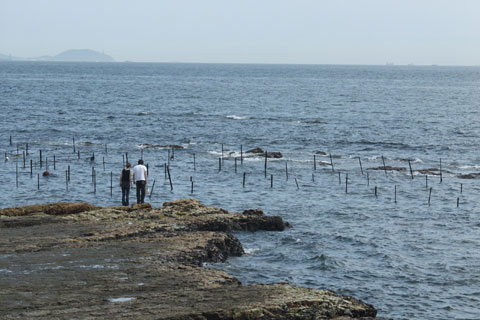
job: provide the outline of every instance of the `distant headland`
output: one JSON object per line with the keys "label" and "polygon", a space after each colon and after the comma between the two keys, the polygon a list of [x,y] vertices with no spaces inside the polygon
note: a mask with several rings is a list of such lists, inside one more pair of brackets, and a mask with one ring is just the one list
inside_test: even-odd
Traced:
{"label": "distant headland", "polygon": [[43,56],[31,58],[24,58],[16,57],[9,55],[0,54],[0,61],[51,61],[74,62],[115,62],[115,60],[110,56],[101,52],[96,51],[88,49],[72,49],[60,53],[54,56]]}

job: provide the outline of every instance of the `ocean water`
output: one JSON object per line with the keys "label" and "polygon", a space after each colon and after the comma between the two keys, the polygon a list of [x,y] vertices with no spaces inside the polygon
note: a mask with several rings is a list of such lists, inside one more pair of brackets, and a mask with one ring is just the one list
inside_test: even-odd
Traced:
{"label": "ocean water", "polygon": [[[478,179],[462,179],[460,174],[480,173],[480,68],[466,67],[335,66],[100,63],[50,63],[4,62],[0,64],[1,152],[10,159],[0,163],[0,207],[60,201],[86,201],[99,205],[117,205],[121,203],[119,176],[127,152],[130,163],[135,163],[142,155],[150,170],[148,201],[158,207],[165,201],[192,196],[209,205],[219,206],[232,211],[261,207],[267,215],[280,215],[294,226],[283,232],[237,233],[247,252],[246,256],[230,258],[226,263],[209,265],[232,273],[244,283],[287,281],[302,286],[331,289],[341,294],[351,295],[374,305],[381,316],[403,319],[480,319],[480,184]],[[242,152],[257,147],[284,155],[282,159],[268,159],[266,173],[264,157],[250,155],[239,161]],[[384,166],[404,168],[400,171],[367,170]],[[173,191],[165,174],[166,162],[171,172]],[[48,160],[49,177],[41,176]],[[178,145],[184,147],[173,151],[165,145]],[[69,184],[65,177],[68,166],[71,170]],[[96,172],[96,185],[92,181],[92,171]],[[29,154],[23,159],[28,142]],[[425,173],[419,169],[437,169]]]}

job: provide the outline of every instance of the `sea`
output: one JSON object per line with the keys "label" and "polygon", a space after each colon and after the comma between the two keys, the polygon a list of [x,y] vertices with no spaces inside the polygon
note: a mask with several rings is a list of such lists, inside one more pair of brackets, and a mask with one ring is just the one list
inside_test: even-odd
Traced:
{"label": "sea", "polygon": [[[245,284],[287,282],[302,286],[332,290],[340,294],[353,296],[375,306],[379,316],[397,319],[480,319],[480,118],[480,67],[226,64],[0,62],[0,150],[2,154],[0,165],[0,208],[61,201],[85,201],[102,206],[121,205],[120,173],[126,161],[136,164],[141,157],[149,167],[147,201],[157,208],[167,201],[189,197],[236,212],[260,207],[266,215],[279,215],[293,226],[282,232],[236,232],[247,254],[205,266],[227,271]],[[282,158],[268,158],[247,151],[256,148],[281,154]],[[129,202],[135,202],[134,189]]]}

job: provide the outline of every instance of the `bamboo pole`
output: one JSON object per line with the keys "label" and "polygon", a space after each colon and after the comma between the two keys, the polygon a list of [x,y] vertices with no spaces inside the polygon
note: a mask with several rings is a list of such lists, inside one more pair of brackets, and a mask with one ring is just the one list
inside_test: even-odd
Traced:
{"label": "bamboo pole", "polygon": [[173,187],[171,175],[168,164],[167,167],[167,171],[170,185],[171,191],[173,191]]}
{"label": "bamboo pole", "polygon": [[155,185],[155,178],[152,185],[152,188],[150,192],[149,199],[151,200]]}
{"label": "bamboo pole", "polygon": [[361,159],[362,158],[358,157],[360,167],[362,175],[364,175],[362,164]]}
{"label": "bamboo pole", "polygon": [[385,162],[384,156],[382,154],[381,158],[382,157],[383,166],[384,168],[385,174],[387,177],[387,172]]}
{"label": "bamboo pole", "polygon": [[429,194],[428,203],[429,208],[430,206],[431,201],[432,187],[430,187]]}
{"label": "bamboo pole", "polygon": [[410,172],[412,180],[414,179],[413,171],[412,168],[410,159],[408,160]]}

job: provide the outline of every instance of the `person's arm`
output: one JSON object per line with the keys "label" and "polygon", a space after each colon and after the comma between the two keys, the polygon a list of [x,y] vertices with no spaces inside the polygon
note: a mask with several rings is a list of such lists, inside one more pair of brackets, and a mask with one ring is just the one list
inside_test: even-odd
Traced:
{"label": "person's arm", "polygon": [[147,182],[148,172],[145,168],[145,183],[147,186]]}
{"label": "person's arm", "polygon": [[122,172],[120,176],[120,185],[122,188],[122,183],[123,173],[123,169]]}
{"label": "person's arm", "polygon": [[135,171],[131,170],[133,171],[132,176],[132,181],[134,185],[135,183]]}

